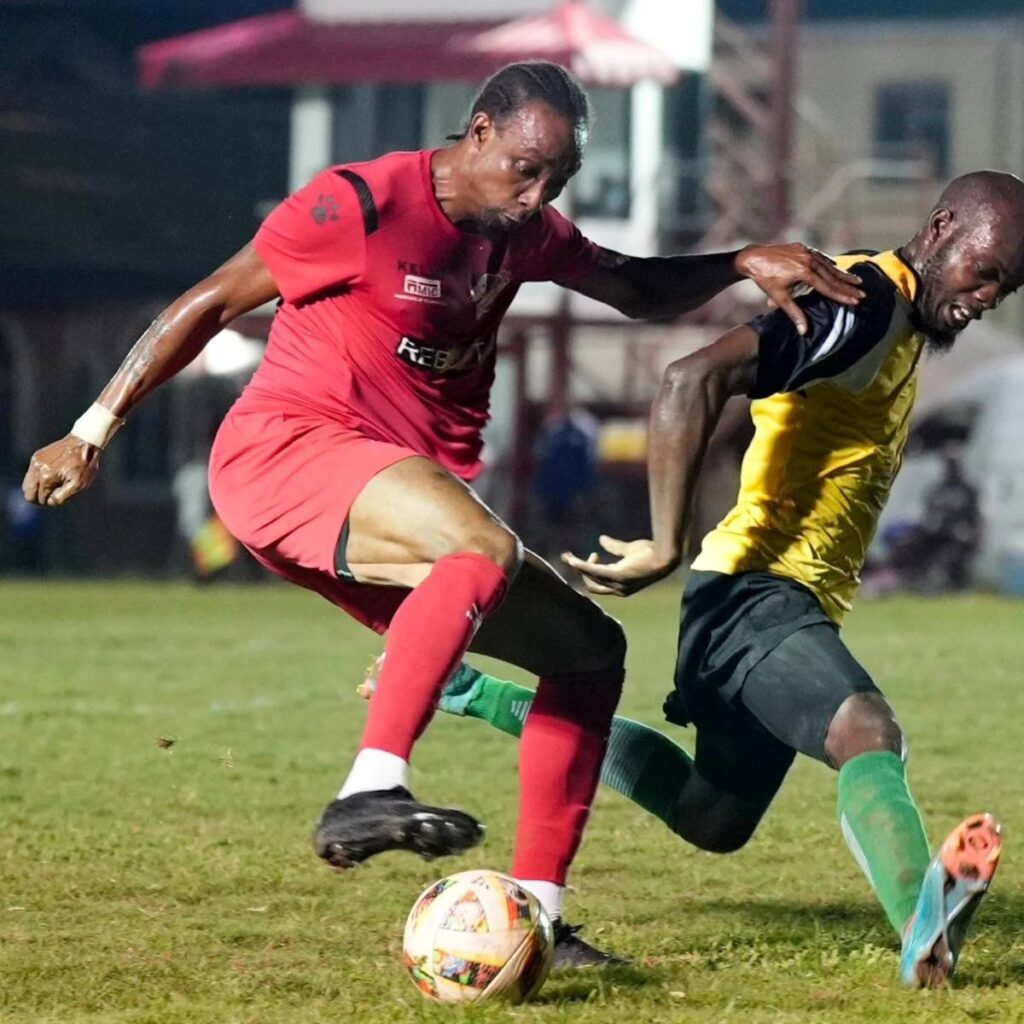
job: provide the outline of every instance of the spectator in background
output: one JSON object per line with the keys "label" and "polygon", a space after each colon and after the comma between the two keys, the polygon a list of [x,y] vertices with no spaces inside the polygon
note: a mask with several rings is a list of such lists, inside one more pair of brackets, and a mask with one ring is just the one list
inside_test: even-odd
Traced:
{"label": "spectator in background", "polygon": [[944,454],[944,476],[925,494],[920,522],[897,525],[887,532],[885,539],[890,552],[888,564],[876,578],[882,580],[881,590],[910,589],[926,593],[964,590],[969,585],[971,563],[981,538],[982,523],[977,490],[964,476],[959,451],[950,447]]}
{"label": "spectator in background", "polygon": [[597,420],[583,409],[569,410],[563,406],[555,408],[541,429],[534,449],[535,463],[533,489],[540,502],[543,535],[537,544],[550,562],[558,566],[561,551],[592,547],[588,538],[576,536],[579,527],[586,517],[586,499],[595,484],[597,473]]}
{"label": "spectator in background", "polygon": [[176,505],[176,521],[179,539],[187,545],[189,573],[199,582],[207,582],[226,571],[236,562],[238,555],[238,544],[213,510],[207,483],[212,431],[210,441],[196,450],[190,459],[178,468],[171,483]]}
{"label": "spectator in background", "polygon": [[971,563],[981,538],[982,522],[977,490],[964,476],[960,457],[956,450],[948,450],[945,456],[945,474],[942,480],[930,490],[925,500],[923,530],[928,538],[933,566],[932,576],[942,589],[963,590],[969,583]]}

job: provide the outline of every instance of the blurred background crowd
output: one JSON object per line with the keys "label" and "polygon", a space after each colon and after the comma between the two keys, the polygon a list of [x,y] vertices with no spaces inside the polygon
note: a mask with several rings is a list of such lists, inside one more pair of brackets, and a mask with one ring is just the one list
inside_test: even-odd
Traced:
{"label": "blurred background crowd", "polygon": [[[535,56],[561,60],[580,74],[592,101],[595,123],[582,170],[558,204],[600,245],[638,255],[737,248],[748,241],[802,240],[831,252],[895,247],[907,239],[949,177],[984,166],[1024,173],[1024,6],[1013,0],[861,0],[475,0],[79,0],[0,0],[0,573],[192,575],[196,579],[259,577],[211,513],[205,480],[206,457],[217,424],[260,358],[273,309],[260,310],[217,336],[197,362],[146,402],[104,455],[104,469],[88,495],[62,509],[41,511],[20,499],[20,480],[32,450],[58,436],[91,403],[140,332],[166,303],[243,245],[273,205],[327,164],[366,159],[390,150],[437,147],[462,126],[476,86],[502,63]],[[481,494],[542,553],[593,550],[598,531],[626,537],[646,534],[645,413],[665,364],[760,310],[758,295],[739,286],[680,323],[640,324],[548,284],[524,288],[503,328]],[[875,541],[865,583],[876,594],[907,587],[927,592],[978,586],[1024,595],[1024,302],[1012,300],[969,330],[951,354],[928,360],[905,465]],[[695,534],[710,528],[731,503],[750,426],[745,405],[735,399],[714,440],[701,487]]]}

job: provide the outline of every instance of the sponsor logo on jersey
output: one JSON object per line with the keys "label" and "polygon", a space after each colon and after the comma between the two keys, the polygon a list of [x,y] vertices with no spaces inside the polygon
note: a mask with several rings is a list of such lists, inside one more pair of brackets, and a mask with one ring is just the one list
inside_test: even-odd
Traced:
{"label": "sponsor logo on jersey", "polygon": [[442,285],[439,279],[426,276],[412,271],[421,269],[415,264],[406,263],[399,261],[399,268],[409,270],[404,275],[402,290],[394,294],[395,299],[437,305],[443,305],[442,292]]}
{"label": "sponsor logo on jersey", "polygon": [[435,277],[439,278],[441,275],[440,269],[431,268],[426,265],[407,260],[397,260],[397,269],[399,273],[416,275],[423,277]]}
{"label": "sponsor logo on jersey", "polygon": [[395,350],[397,357],[411,366],[441,374],[452,374],[469,370],[483,363],[494,347],[494,337],[473,341],[467,346],[455,349],[432,346],[419,339],[402,336]]}
{"label": "sponsor logo on jersey", "polygon": [[428,299],[437,299],[441,297],[441,284],[439,280],[417,276],[412,274],[406,274],[404,281],[404,293],[416,297]]}

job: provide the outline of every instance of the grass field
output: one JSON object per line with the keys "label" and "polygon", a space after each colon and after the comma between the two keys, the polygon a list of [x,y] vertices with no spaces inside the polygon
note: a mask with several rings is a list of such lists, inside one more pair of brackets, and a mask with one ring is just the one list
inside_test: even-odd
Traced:
{"label": "grass field", "polygon": [[[445,871],[509,861],[515,802],[515,743],[476,722],[439,717],[418,751],[414,782],[421,798],[460,803],[490,826],[484,848],[434,865],[396,853],[342,876],[322,868],[309,849],[308,830],[347,769],[365,710],[353,690],[377,642],[318,599],[284,587],[194,589],[144,584],[0,583],[0,1022],[91,1022],[364,1024],[457,1019],[598,1022],[939,1022],[1024,1020],[1024,790],[1024,607],[988,597],[862,603],[846,630],[850,644],[887,690],[912,741],[911,780],[935,842],[968,811],[989,808],[1003,820],[1009,841],[1000,874],[976,921],[954,992],[916,993],[898,987],[894,939],[835,827],[834,777],[817,763],[800,762],[752,844],[729,858],[695,852],[617,795],[602,791],[573,878],[570,919],[586,924],[584,935],[640,961],[635,968],[552,976],[535,1005],[457,1011],[427,1005],[405,977],[397,958],[404,915],[421,888]],[[632,641],[625,712],[655,724],[671,672],[678,591],[669,586],[615,607]]]}

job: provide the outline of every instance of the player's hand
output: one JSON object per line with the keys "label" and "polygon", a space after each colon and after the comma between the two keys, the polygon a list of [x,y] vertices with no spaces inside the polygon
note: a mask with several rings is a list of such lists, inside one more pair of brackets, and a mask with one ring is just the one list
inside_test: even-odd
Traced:
{"label": "player's hand", "polygon": [[26,500],[40,505],[59,506],[76,494],[88,487],[98,472],[101,449],[71,434],[37,451],[32,458],[22,484],[23,493]]}
{"label": "player's hand", "polygon": [[768,297],[770,305],[781,309],[791,318],[802,336],[808,329],[807,317],[794,300],[793,289],[800,286],[812,289],[833,300],[848,305],[856,305],[866,294],[859,286],[862,282],[859,277],[842,270],[824,253],[799,243],[763,246],[749,245],[736,255],[735,265],[738,272],[756,283]]}
{"label": "player's hand", "polygon": [[600,546],[608,553],[617,557],[617,561],[609,563],[599,563],[597,553],[592,553],[585,561],[568,552],[562,554],[562,561],[579,573],[588,591],[595,594],[628,596],[669,575],[679,565],[679,559],[667,559],[657,553],[653,541],[645,539],[626,542],[603,535],[599,539]]}

